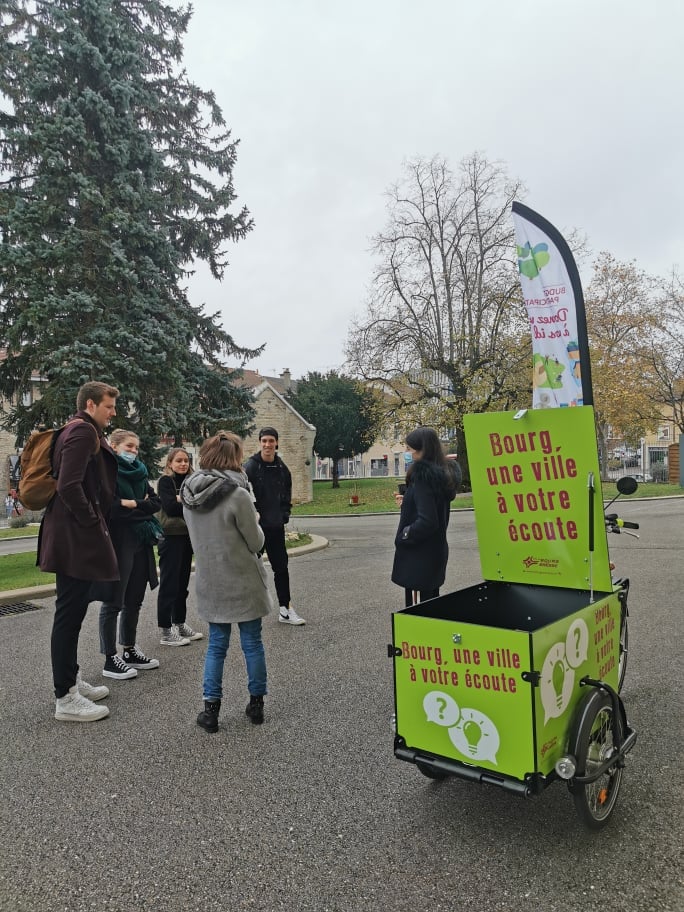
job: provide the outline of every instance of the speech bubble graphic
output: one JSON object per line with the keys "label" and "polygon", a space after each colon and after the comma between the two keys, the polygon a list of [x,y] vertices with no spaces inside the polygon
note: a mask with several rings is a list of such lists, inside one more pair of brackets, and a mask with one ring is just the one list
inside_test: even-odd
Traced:
{"label": "speech bubble graphic", "polygon": [[461,712],[461,720],[458,725],[449,728],[449,736],[455,748],[469,761],[479,761],[486,760],[497,766],[496,755],[500,745],[500,737],[496,727],[490,718],[475,709],[463,708]]}
{"label": "speech bubble graphic", "polygon": [[582,618],[576,618],[568,629],[565,645],[566,658],[569,666],[574,669],[578,668],[587,658],[589,641],[589,633],[588,628],[585,622]]}
{"label": "speech bubble graphic", "polygon": [[[549,650],[542,666],[540,681],[540,697],[545,714],[544,719],[544,725],[552,718],[558,718],[565,712],[571,697],[574,686],[575,676],[574,670],[567,661],[564,642],[555,643]],[[573,635],[573,645],[576,639]]]}
{"label": "speech bubble graphic", "polygon": [[432,691],[425,696],[423,702],[423,708],[426,714],[427,720],[441,726],[448,727],[455,725],[459,721],[460,710],[453,698],[442,692],[436,691]]}

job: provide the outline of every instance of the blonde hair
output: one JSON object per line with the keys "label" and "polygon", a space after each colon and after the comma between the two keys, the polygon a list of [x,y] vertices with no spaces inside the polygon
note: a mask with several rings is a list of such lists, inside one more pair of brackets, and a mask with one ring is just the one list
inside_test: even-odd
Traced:
{"label": "blonde hair", "polygon": [[221,430],[203,442],[199,454],[199,463],[201,468],[206,469],[229,470],[242,471],[243,445],[241,438],[229,431]]}
{"label": "blonde hair", "polygon": [[136,433],[128,429],[116,428],[111,434],[109,438],[110,447],[114,448],[126,440],[130,438],[136,439],[139,444],[140,438]]}
{"label": "blonde hair", "polygon": [[190,455],[184,447],[174,447],[169,450],[167,455],[165,464],[162,471],[162,474],[169,475],[173,475],[173,471],[170,466],[175,457],[180,453],[184,453],[188,456],[188,460],[190,464],[190,471],[192,468],[192,462],[190,458]]}

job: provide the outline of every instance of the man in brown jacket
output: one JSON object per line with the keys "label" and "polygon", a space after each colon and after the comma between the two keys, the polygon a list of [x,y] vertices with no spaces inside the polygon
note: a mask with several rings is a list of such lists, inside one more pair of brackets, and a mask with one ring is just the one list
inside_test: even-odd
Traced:
{"label": "man in brown jacket", "polygon": [[117,460],[102,433],[116,413],[117,388],[92,380],[78,390],[76,420],[69,422],[57,438],[53,455],[53,466],[57,481],[56,493],[46,509],[41,525],[38,542],[38,564],[41,570],[56,573],[56,604],[51,640],[51,654],[56,703],[55,719],[63,721],[90,722],[106,717],[110,709],[95,703],[109,695],[105,686],[92,686],[81,679],[77,658],[79,633],[90,601],[89,592],[94,581],[116,581],[119,577],[117,559],[111,542],[106,520],[116,488]]}

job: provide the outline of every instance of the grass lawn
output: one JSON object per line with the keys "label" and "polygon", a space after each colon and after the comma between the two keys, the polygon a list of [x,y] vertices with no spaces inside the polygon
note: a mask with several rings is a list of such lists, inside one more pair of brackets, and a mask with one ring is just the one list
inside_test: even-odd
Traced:
{"label": "grass lawn", "polygon": [[[54,574],[44,573],[35,566],[36,556],[35,552],[22,553],[0,556],[0,590],[10,590],[42,585],[49,585],[54,583]],[[311,543],[311,536],[305,533],[299,533],[296,539],[294,535],[285,542],[288,549],[298,547]]]}
{"label": "grass lawn", "polygon": [[6,528],[0,529],[0,539],[4,539],[37,536],[39,528],[39,524],[31,524],[25,527],[13,528]]}
{"label": "grass lawn", "polygon": [[54,583],[55,578],[54,574],[44,573],[35,566],[36,558],[35,551],[26,553],[14,554],[0,556],[0,590],[9,590],[42,585],[49,585]]}
{"label": "grass lawn", "polygon": [[[398,512],[394,497],[399,479],[383,477],[354,480],[342,479],[338,489],[333,489],[331,481],[315,481],[313,487],[314,503],[296,505],[293,509],[291,526],[296,526],[299,518],[326,514],[343,515],[367,513]],[[35,553],[0,556],[0,589],[5,590],[51,584],[55,575],[43,573],[35,567]],[[682,495],[684,491],[679,485],[644,483],[639,485],[636,497],[650,497]],[[32,525],[24,528],[0,530],[0,539],[38,535],[38,525]],[[452,508],[472,508],[472,495],[458,495],[452,504]],[[286,541],[288,549],[310,543],[311,537],[305,533],[300,533],[300,539]],[[603,482],[603,497],[606,502],[616,494],[615,482]],[[358,495],[358,504],[352,505],[349,500],[353,494]]]}
{"label": "grass lawn", "polygon": [[[402,479],[386,477],[377,478],[342,479],[338,489],[333,489],[331,480],[315,481],[313,485],[313,503],[293,506],[292,517],[325,514],[347,514],[393,512],[398,512],[394,496]],[[472,507],[472,497],[468,495],[459,495],[453,503],[454,508]],[[359,503],[355,505],[350,503],[351,496],[357,494]]]}
{"label": "grass lawn", "polygon": [[[346,479],[341,480],[339,489],[333,489],[331,480],[313,482],[313,502],[294,506],[292,512],[293,520],[300,516],[313,516],[322,514],[345,515],[362,513],[399,512],[393,496],[401,479],[385,477],[380,478]],[[640,483],[638,490],[633,497],[650,497],[684,495],[684,490],[681,486],[655,483]],[[459,494],[452,504],[453,509],[473,508],[472,494]],[[617,492],[614,481],[603,482],[603,496],[606,501],[611,499]],[[358,494],[358,504],[354,505],[350,503],[351,495]]]}

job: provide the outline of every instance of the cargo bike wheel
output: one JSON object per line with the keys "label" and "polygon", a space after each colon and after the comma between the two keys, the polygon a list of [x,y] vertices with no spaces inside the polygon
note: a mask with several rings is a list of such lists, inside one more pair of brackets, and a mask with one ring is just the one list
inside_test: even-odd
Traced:
{"label": "cargo bike wheel", "polygon": [[[570,749],[578,762],[575,776],[568,784],[579,816],[589,828],[599,830],[608,822],[616,804],[621,784],[624,762],[619,752],[619,744],[615,744],[616,732],[620,743],[624,734],[621,714],[615,712],[615,705],[609,694],[602,690],[596,689],[589,692],[580,704],[574,721],[570,741]],[[600,774],[592,781],[586,782],[577,781],[578,778],[593,778],[601,770]],[[615,762],[609,763],[614,756]]]}

